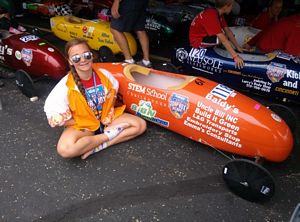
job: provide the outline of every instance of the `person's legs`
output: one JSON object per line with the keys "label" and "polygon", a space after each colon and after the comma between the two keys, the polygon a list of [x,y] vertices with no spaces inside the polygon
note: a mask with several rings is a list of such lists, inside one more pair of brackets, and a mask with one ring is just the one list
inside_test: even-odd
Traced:
{"label": "person's legs", "polygon": [[[126,124],[127,126],[117,135],[112,139],[109,141],[107,141],[107,143],[106,147],[129,140],[143,133],[146,129],[146,124],[145,120],[131,114],[125,113],[119,117],[112,122],[104,131],[113,130],[114,130],[119,126]],[[85,159],[96,151],[92,150],[85,153],[85,154],[80,157],[83,159]]]}
{"label": "person's legs", "polygon": [[93,149],[108,140],[107,136],[103,134],[98,135],[94,135],[94,132],[86,131],[80,131],[70,127],[67,127],[63,132],[58,142],[57,147],[57,151],[59,155],[65,158],[70,158],[74,157],[79,156]]}
{"label": "person's legs", "polygon": [[149,61],[149,41],[148,36],[146,32],[147,31],[136,31],[137,36],[139,41],[140,42],[143,54],[143,59],[147,61]]}
{"label": "person's legs", "polygon": [[123,32],[121,32],[111,27],[111,31],[113,35],[115,40],[120,48],[125,58],[125,60],[128,60],[133,59],[132,55],[131,55],[128,43],[126,38]]}

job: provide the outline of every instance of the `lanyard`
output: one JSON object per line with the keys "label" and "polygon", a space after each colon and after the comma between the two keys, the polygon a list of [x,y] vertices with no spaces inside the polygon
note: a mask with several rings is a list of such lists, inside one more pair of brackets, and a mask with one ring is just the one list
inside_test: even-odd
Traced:
{"label": "lanyard", "polygon": [[97,113],[96,115],[97,119],[100,119],[100,110],[98,109],[99,99],[97,97],[97,88],[96,77],[94,71],[92,72],[94,87],[94,92],[95,96],[94,98],[96,99],[93,99],[93,96],[86,90],[88,89],[85,89],[85,93],[86,95],[92,102],[96,108]]}

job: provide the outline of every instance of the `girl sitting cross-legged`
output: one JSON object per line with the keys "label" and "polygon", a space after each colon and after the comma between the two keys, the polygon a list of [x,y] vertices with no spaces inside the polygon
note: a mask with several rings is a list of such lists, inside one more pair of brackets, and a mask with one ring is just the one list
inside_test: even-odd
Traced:
{"label": "girl sitting cross-legged", "polygon": [[65,158],[70,158],[79,156],[83,159],[87,158],[88,156],[115,144],[131,139],[143,133],[146,129],[146,124],[144,120],[136,116],[124,112],[125,106],[118,107],[114,107],[114,102],[117,94],[118,86],[118,82],[110,73],[104,72],[95,72],[92,67],[93,59],[93,55],[87,43],[84,39],[72,39],[66,45],[65,50],[71,71],[56,85],[47,98],[44,107],[49,123],[51,127],[60,126],[65,126],[64,130],[57,144],[57,150],[58,154]]}

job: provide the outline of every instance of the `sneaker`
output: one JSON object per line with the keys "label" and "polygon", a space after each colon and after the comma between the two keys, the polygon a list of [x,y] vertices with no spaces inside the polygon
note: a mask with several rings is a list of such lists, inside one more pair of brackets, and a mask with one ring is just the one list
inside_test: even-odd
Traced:
{"label": "sneaker", "polygon": [[142,59],[144,60],[142,60],[136,63],[139,65],[143,66],[147,68],[152,68],[152,63],[149,61]]}
{"label": "sneaker", "polygon": [[34,96],[29,99],[31,100],[29,101],[34,102],[38,100],[38,97],[36,96]]}
{"label": "sneaker", "polygon": [[131,64],[135,64],[135,60],[133,59],[128,59],[123,61],[126,63]]}

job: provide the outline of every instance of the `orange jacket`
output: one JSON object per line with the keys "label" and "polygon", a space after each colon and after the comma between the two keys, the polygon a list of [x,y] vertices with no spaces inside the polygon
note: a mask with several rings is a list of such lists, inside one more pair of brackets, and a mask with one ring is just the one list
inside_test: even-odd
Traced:
{"label": "orange jacket", "polygon": [[[92,131],[97,130],[100,126],[100,122],[96,117],[92,109],[90,108],[85,99],[78,89],[71,73],[70,73],[60,80],[60,81],[51,92],[47,98],[45,103],[44,110],[46,113],[50,126],[59,126],[63,125],[68,120],[72,118],[74,119],[75,123],[72,127],[76,129],[86,129]],[[117,81],[110,73],[99,70],[95,70],[105,88],[106,101],[104,102],[103,107],[101,114],[101,122],[105,125],[109,124],[114,119],[121,115],[125,111],[125,106],[114,108],[114,104],[118,89],[119,85]]]}

